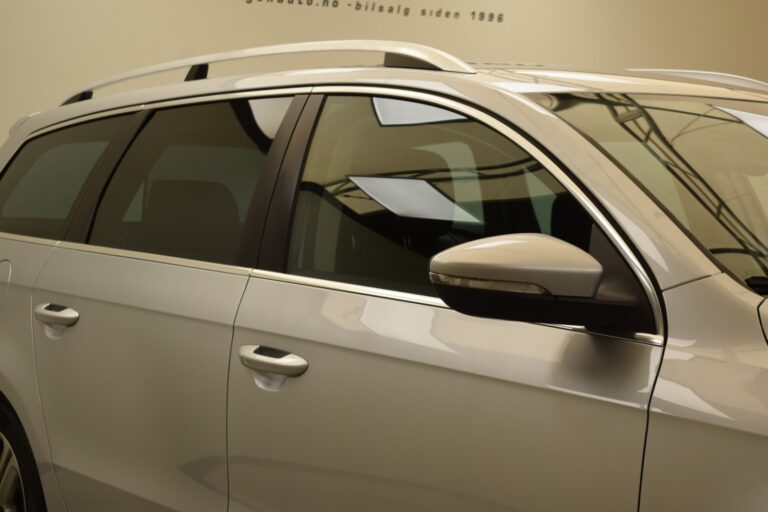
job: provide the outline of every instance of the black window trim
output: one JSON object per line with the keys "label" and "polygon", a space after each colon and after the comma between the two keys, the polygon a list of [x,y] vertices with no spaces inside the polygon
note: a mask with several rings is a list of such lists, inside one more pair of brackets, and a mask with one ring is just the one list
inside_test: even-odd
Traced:
{"label": "black window trim", "polygon": [[64,241],[85,243],[89,227],[95,214],[95,209],[102,192],[115,169],[131,144],[146,123],[150,115],[150,111],[142,110],[130,115],[125,124],[108,146],[89,177],[75,203],[73,216],[65,232]]}
{"label": "black window trim", "polygon": [[285,158],[279,171],[266,217],[260,253],[258,257],[258,269],[284,273],[286,270],[288,247],[296,197],[304,165],[319,117],[325,102],[325,95],[312,94],[307,101],[288,146]]}

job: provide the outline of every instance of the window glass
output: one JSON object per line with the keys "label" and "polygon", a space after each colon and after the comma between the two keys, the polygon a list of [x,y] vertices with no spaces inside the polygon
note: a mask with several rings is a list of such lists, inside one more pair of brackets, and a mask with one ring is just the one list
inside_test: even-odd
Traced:
{"label": "window glass", "polygon": [[428,261],[433,255],[452,246],[475,239],[510,233],[546,233],[588,249],[593,220],[537,161],[516,144],[483,125],[454,112],[420,103],[382,98],[334,96],[326,100],[307,159],[298,194],[288,258],[288,271],[296,274],[421,294],[435,295],[428,278]]}
{"label": "window glass", "polygon": [[120,116],[88,123],[56,131],[31,140],[20,151],[0,179],[0,230],[13,233],[52,239],[63,238],[77,198],[94,167],[121,126],[126,117]]}
{"label": "window glass", "polygon": [[155,113],[126,155],[109,184],[95,219],[89,243],[139,251],[231,264],[240,264],[240,248],[258,184],[273,140],[293,98],[265,98],[173,108]]}
{"label": "window glass", "polygon": [[659,97],[640,95],[609,95],[591,94],[577,96],[565,95],[553,97],[549,106],[561,117],[585,133],[600,147],[609,154],[653,196],[724,266],[735,276],[744,281],[768,276],[768,103],[692,97]]}

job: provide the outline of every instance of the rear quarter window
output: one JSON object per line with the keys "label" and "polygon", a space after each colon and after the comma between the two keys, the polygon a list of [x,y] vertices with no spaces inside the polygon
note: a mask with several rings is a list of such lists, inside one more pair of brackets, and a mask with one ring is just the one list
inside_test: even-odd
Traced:
{"label": "rear quarter window", "polygon": [[125,120],[125,115],[96,121],[60,130],[32,139],[23,146],[0,177],[0,231],[50,239],[62,239],[74,210],[74,206],[88,179],[103,154]]}

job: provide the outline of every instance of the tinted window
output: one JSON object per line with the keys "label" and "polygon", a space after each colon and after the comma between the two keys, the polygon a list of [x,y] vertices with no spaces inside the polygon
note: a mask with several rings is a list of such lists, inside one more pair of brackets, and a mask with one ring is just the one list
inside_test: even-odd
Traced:
{"label": "tinted window", "polygon": [[494,235],[523,232],[552,234],[588,250],[592,225],[591,218],[538,161],[514,143],[484,125],[447,110],[408,101],[360,97],[329,97],[321,114],[300,185],[288,259],[288,271],[297,274],[422,294],[435,294],[428,280],[428,260],[435,254],[457,244]]}
{"label": "tinted window", "polygon": [[0,230],[8,232],[53,239],[62,239],[73,212],[76,200],[94,167],[121,126],[125,118],[121,116],[92,122],[56,131],[30,141],[24,146],[4,173],[0,183]]}
{"label": "tinted window", "polygon": [[239,252],[256,191],[272,142],[292,98],[271,98],[247,101],[225,102],[170,109],[156,112],[127,153],[108,186],[96,216],[90,240],[93,244],[229,264],[239,263]]}

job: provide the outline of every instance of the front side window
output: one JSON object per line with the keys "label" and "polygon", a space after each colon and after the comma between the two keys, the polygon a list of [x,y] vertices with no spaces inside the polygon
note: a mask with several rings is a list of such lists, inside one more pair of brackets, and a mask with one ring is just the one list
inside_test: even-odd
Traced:
{"label": "front side window", "polygon": [[534,158],[515,143],[482,124],[457,113],[431,105],[397,99],[360,96],[331,96],[326,99],[306,161],[293,219],[287,269],[289,273],[426,295],[436,295],[428,279],[428,260],[437,253],[466,241],[508,233],[546,233],[589,250],[593,221],[572,196]]}
{"label": "front side window", "polygon": [[131,147],[110,181],[97,212],[89,242],[98,245],[228,264],[242,264],[240,250],[247,235],[245,228],[254,204],[254,198],[274,138],[291,102],[291,97],[232,101],[174,108],[156,112]]}
{"label": "front side window", "polygon": [[27,142],[4,172],[0,181],[0,231],[52,239],[62,239],[74,211],[74,205],[86,182],[107,147],[125,121],[125,116],[118,116],[58,130]]}
{"label": "front side window", "polygon": [[669,211],[676,220],[734,276],[757,289],[764,289],[768,272],[768,104],[720,99],[616,94],[583,94],[542,97],[541,101],[562,118],[583,132],[614,159]]}

